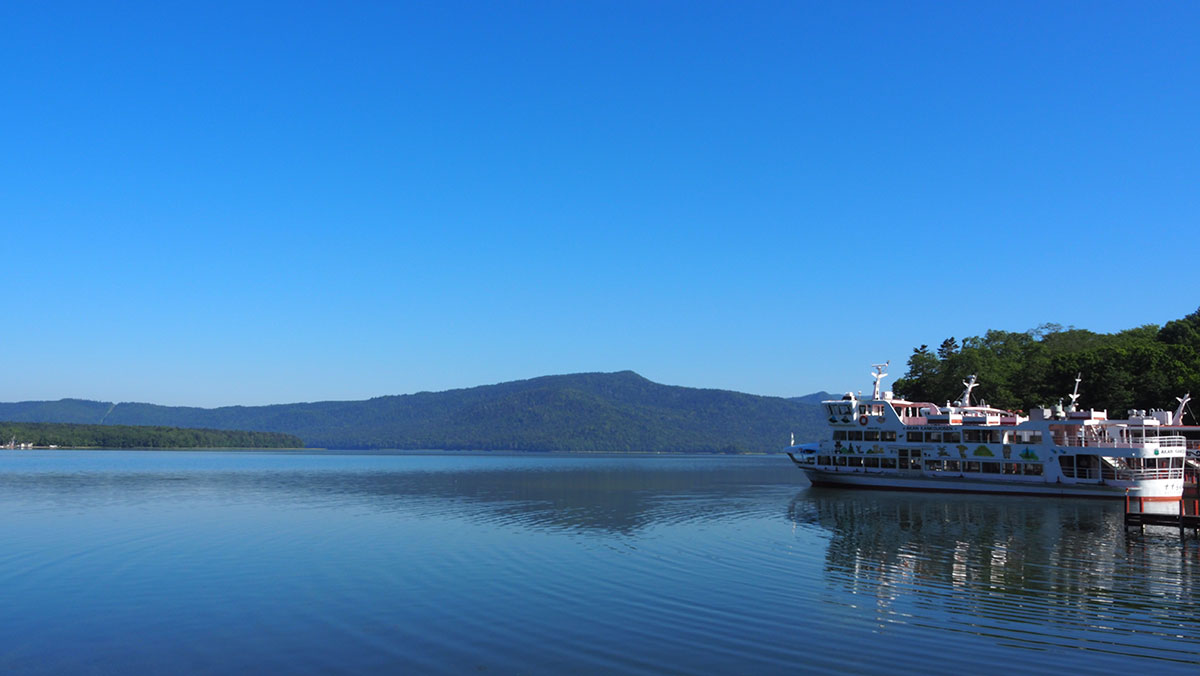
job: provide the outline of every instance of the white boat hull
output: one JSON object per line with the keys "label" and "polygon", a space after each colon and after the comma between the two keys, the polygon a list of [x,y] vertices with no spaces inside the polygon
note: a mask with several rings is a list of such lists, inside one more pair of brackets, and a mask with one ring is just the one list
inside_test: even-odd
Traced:
{"label": "white boat hull", "polygon": [[930,476],[914,473],[907,475],[845,471],[831,471],[801,466],[811,483],[816,486],[827,486],[944,492],[994,493],[1021,495],[1040,495],[1069,497],[1114,498],[1125,499],[1127,489],[1131,499],[1178,501],[1181,490],[1168,481],[1144,482],[1136,487],[1107,484],[1082,484],[1050,483],[1042,481],[991,481],[983,479],[967,479],[958,477]]}

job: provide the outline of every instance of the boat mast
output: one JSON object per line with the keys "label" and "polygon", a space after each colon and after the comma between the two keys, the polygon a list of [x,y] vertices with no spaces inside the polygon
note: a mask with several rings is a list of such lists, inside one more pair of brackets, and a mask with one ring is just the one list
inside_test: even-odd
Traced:
{"label": "boat mast", "polygon": [[977,381],[977,375],[972,374],[969,379],[962,382],[965,387],[964,391],[960,397],[959,405],[963,407],[970,407],[970,403],[971,391],[978,386]]}
{"label": "boat mast", "polygon": [[1186,406],[1190,399],[1190,392],[1181,397],[1176,397],[1179,404],[1172,417],[1171,425],[1182,425],[1182,417]]}
{"label": "boat mast", "polygon": [[875,364],[871,366],[875,369],[875,373],[871,374],[874,380],[873,400],[880,400],[880,383],[881,379],[887,376],[887,368],[891,361],[889,360],[883,364]]}
{"label": "boat mast", "polygon": [[1066,412],[1075,412],[1077,409],[1076,402],[1080,395],[1079,392],[1079,387],[1081,380],[1081,371],[1075,379],[1075,387],[1073,392],[1069,396],[1071,400]]}

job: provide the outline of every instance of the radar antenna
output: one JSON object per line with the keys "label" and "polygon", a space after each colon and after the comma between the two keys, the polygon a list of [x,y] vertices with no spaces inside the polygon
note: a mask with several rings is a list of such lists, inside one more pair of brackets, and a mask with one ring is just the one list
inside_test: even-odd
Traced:
{"label": "radar antenna", "polygon": [[1081,371],[1075,379],[1075,387],[1073,393],[1069,395],[1071,401],[1067,409],[1068,412],[1073,412],[1077,410],[1076,403],[1080,395],[1079,392],[1079,387],[1081,380]]}
{"label": "radar antenna", "polygon": [[874,386],[873,399],[876,400],[880,399],[880,381],[887,376],[887,369],[890,364],[890,360],[889,360],[883,364],[875,364],[871,366],[875,369],[875,373],[871,374],[874,380]]}
{"label": "radar antenna", "polygon": [[969,378],[969,380],[962,381],[965,388],[960,398],[960,405],[964,407],[970,407],[970,403],[971,391],[978,386],[977,382],[977,376],[973,374]]}

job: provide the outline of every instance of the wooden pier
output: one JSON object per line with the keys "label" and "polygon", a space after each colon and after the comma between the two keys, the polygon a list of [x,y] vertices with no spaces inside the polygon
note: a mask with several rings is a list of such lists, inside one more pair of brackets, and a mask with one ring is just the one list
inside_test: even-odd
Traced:
{"label": "wooden pier", "polygon": [[[1146,526],[1163,526],[1178,529],[1182,538],[1186,529],[1192,529],[1196,535],[1200,535],[1200,498],[1181,496],[1178,502],[1178,511],[1174,513],[1148,513],[1144,511],[1145,502],[1143,498],[1131,499],[1127,491],[1124,521],[1126,531],[1131,528],[1139,528],[1143,533]],[[1168,505],[1172,503],[1157,501],[1156,505]]]}

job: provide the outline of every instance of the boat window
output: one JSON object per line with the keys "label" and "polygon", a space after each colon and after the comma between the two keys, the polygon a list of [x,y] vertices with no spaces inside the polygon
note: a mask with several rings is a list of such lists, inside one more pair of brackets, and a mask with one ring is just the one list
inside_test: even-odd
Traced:
{"label": "boat window", "polygon": [[847,460],[845,456],[839,456],[835,458],[836,462],[836,465],[840,466],[844,466],[847,464],[846,460]]}
{"label": "boat window", "polygon": [[888,469],[895,469],[897,466],[897,462],[895,458],[884,457],[880,459],[880,464],[881,468]]}
{"label": "boat window", "polygon": [[1059,464],[1065,477],[1085,479],[1100,479],[1100,462],[1098,456],[1082,454],[1074,456],[1059,456]]}
{"label": "boat window", "polygon": [[1043,467],[1041,463],[1026,463],[1024,466],[1024,475],[1043,475]]}
{"label": "boat window", "polygon": [[1003,463],[1002,469],[1004,474],[1013,475],[1020,475],[1022,472],[1022,465],[1017,463]]}
{"label": "boat window", "polygon": [[818,465],[828,465],[832,464],[831,456],[821,455],[823,456],[818,456],[817,461]]}
{"label": "boat window", "polygon": [[848,432],[848,440],[855,441],[863,441],[863,432],[860,430],[852,430]]}
{"label": "boat window", "polygon": [[859,456],[853,456],[848,459],[847,465],[853,467],[863,467],[863,458]]}
{"label": "boat window", "polygon": [[934,442],[941,443],[941,432],[933,431],[926,433],[926,442]]}
{"label": "boat window", "polygon": [[924,434],[920,431],[908,431],[906,434],[906,441],[911,442],[919,443],[923,441]]}
{"label": "boat window", "polygon": [[961,471],[960,466],[960,460],[945,460],[945,467],[946,471],[950,471],[957,472]]}
{"label": "boat window", "polygon": [[939,460],[926,460],[924,465],[926,471],[933,471],[931,472],[941,471],[943,466],[943,461]]}
{"label": "boat window", "polygon": [[880,433],[877,431],[865,431],[863,434],[863,441],[880,441]]}
{"label": "boat window", "polygon": [[1058,460],[1063,476],[1070,478],[1075,478],[1075,460],[1074,456],[1064,455],[1058,457]]}
{"label": "boat window", "polygon": [[833,432],[833,440],[838,441],[842,441],[846,440],[846,431],[842,430],[838,430]]}
{"label": "boat window", "polygon": [[981,469],[983,473],[997,474],[1001,473],[1001,463],[997,462],[982,462],[981,465],[982,465]]}
{"label": "boat window", "polygon": [[977,443],[981,441],[981,434],[979,430],[963,430],[963,441],[969,443]]}
{"label": "boat window", "polygon": [[892,442],[896,441],[897,437],[897,433],[893,430],[886,430],[881,432],[881,440],[887,442]]}
{"label": "boat window", "polygon": [[868,457],[864,459],[865,467],[872,468],[878,468],[879,464],[879,458],[875,457]]}
{"label": "boat window", "polygon": [[1022,431],[1016,433],[1017,439],[1018,439],[1017,443],[1028,444],[1042,444],[1042,433],[1039,431]]}
{"label": "boat window", "polygon": [[980,462],[976,461],[968,461],[964,463],[964,472],[980,472]]}
{"label": "boat window", "polygon": [[956,431],[948,431],[943,433],[943,442],[950,443],[960,443],[960,433]]}
{"label": "boat window", "polygon": [[867,411],[867,407],[864,403],[858,406],[858,411],[860,415],[865,415]]}

